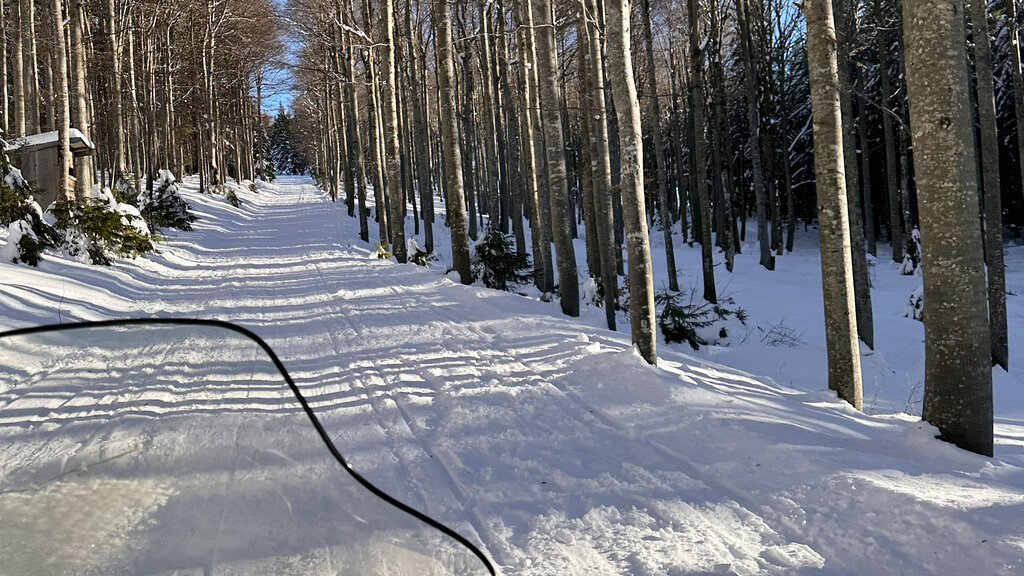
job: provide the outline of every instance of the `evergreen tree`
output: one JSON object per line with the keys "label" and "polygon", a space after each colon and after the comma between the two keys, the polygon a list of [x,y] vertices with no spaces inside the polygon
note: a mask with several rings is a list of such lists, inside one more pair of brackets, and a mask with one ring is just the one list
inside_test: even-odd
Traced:
{"label": "evergreen tree", "polygon": [[288,115],[283,106],[280,106],[270,132],[269,140],[272,162],[277,173],[294,175],[307,173],[309,165],[305,158],[297,148],[294,138],[294,132],[292,126],[292,118]]}

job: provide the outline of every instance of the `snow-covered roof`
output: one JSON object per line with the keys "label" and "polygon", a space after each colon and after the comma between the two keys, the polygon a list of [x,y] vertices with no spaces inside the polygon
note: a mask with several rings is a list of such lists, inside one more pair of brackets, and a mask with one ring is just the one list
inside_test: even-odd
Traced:
{"label": "snow-covered roof", "polygon": [[[21,151],[28,151],[45,148],[58,145],[58,131],[47,132],[30,135],[10,140],[4,141],[4,149],[6,152]],[[69,131],[69,138],[72,151],[77,152],[95,148],[94,144],[77,129],[71,128]]]}

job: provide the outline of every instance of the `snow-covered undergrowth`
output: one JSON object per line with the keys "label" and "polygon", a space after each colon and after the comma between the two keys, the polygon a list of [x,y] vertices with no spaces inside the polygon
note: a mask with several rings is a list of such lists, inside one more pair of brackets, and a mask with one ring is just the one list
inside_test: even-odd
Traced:
{"label": "snow-covered undergrowth", "polygon": [[[1024,363],[1020,296],[1010,295],[1011,374],[996,372],[996,457],[988,460],[934,440],[934,430],[901,410],[919,411],[923,366],[922,323],[903,317],[904,304],[920,279],[900,275],[896,263],[874,260],[876,351],[863,350],[866,415],[855,412],[826,390],[821,291],[814,234],[800,233],[796,252],[779,257],[775,273],[757,268],[755,244],[746,244],[732,276],[717,266],[719,292],[747,311],[747,334],[732,333],[726,346],[660,345],[659,367],[649,367],[630,349],[628,335],[602,329],[604,311],[589,306],[578,321],[561,316],[558,305],[480,287],[462,287],[442,274],[451,261],[443,233],[435,239],[439,260],[428,268],[377,259],[371,246],[358,241],[358,223],[305,180],[283,178],[275,184],[258,184],[259,194],[238,186],[239,207],[196,193],[197,183],[189,178],[179,187],[199,218],[190,234],[168,231],[157,255],[100,268],[53,256],[35,268],[0,262],[0,326],[5,328],[89,319],[148,316],[184,316],[225,319],[253,329],[274,347],[353,466],[382,487],[480,542],[508,575],[539,575],[732,573],[737,574],[1020,574],[1024,561]],[[677,245],[682,284],[688,291],[699,283],[699,248]],[[1017,295],[1024,286],[1024,248],[1008,250],[1008,289]],[[665,266],[658,237],[653,248],[656,272]],[[0,447],[0,469],[18,455]],[[13,389],[0,396],[0,409],[18,395]]]}

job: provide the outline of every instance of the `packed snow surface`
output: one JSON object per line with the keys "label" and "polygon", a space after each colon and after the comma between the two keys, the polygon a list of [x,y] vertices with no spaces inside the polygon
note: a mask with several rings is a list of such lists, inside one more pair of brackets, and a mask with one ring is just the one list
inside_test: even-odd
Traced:
{"label": "packed snow surface", "polygon": [[[936,430],[905,411],[920,412],[922,362],[922,324],[902,316],[904,303],[921,279],[897,275],[895,262],[873,260],[877,352],[863,349],[867,415],[856,412],[827,390],[817,246],[813,233],[800,233],[796,252],[779,257],[776,273],[757,269],[756,256],[739,255],[734,276],[717,267],[719,290],[750,314],[728,346],[689,347],[660,343],[658,367],[649,366],[630,348],[627,334],[604,330],[602,310],[586,307],[580,320],[563,317],[555,303],[455,283],[445,272],[447,237],[437,237],[441,261],[428,269],[381,260],[357,236],[357,223],[306,179],[282,178],[276,185],[258,183],[259,194],[239,186],[240,208],[196,191],[196,182],[186,179],[181,189],[200,218],[193,232],[166,231],[158,255],[99,268],[51,255],[37,268],[0,262],[0,327],[8,328],[84,320],[151,316],[214,318],[239,323],[265,338],[278,353],[343,453],[356,469],[390,493],[458,530],[480,545],[506,575],[833,574],[1024,574],[1024,391],[1020,290],[1024,289],[1024,250],[1012,247],[1007,253],[1012,372],[996,371],[996,457],[976,456],[934,439]],[[45,424],[51,408],[0,382],[0,431],[28,433]],[[131,487],[140,515],[155,514],[177,487],[162,473]],[[135,398],[142,406],[210,409],[171,385]],[[699,281],[699,247],[677,246],[684,287]],[[133,518],[112,507],[105,530],[93,535],[105,547]],[[0,478],[34,456],[0,443]],[[783,321],[796,337],[782,347],[766,345],[763,334]],[[287,558],[314,557],[319,543],[288,542]],[[116,480],[98,480],[93,494],[124,494]],[[58,485],[42,488],[55,503],[76,497]],[[23,505],[16,494],[0,496],[0,514]],[[268,545],[265,560],[276,567],[286,555]],[[289,487],[289,504],[302,508],[302,489]],[[71,462],[92,444],[66,447]],[[99,413],[129,399],[104,398]],[[199,363],[191,368],[199,376],[216,369]],[[79,399],[49,398],[58,407]],[[655,268],[664,259],[655,243]],[[327,564],[302,564],[329,572]]]}

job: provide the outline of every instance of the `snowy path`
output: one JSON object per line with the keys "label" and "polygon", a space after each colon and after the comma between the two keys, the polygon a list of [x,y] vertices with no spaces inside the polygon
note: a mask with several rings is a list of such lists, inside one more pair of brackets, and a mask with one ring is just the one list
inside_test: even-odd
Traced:
{"label": "snowy path", "polygon": [[628,347],[626,337],[562,318],[555,306],[480,288],[458,286],[437,270],[377,260],[355,237],[354,221],[307,182],[295,179],[240,195],[245,203],[236,209],[212,197],[190,196],[201,219],[192,233],[172,233],[155,257],[100,269],[50,257],[38,270],[0,263],[0,322],[4,327],[146,315],[216,318],[240,323],[269,340],[354,466],[383,488],[480,542],[509,575],[736,573],[919,574],[1014,574],[1024,570],[1024,458],[1019,450],[991,460],[966,454],[931,439],[932,430],[906,416],[864,416],[851,411],[827,392],[805,393],[664,349],[660,368],[647,367]]}

